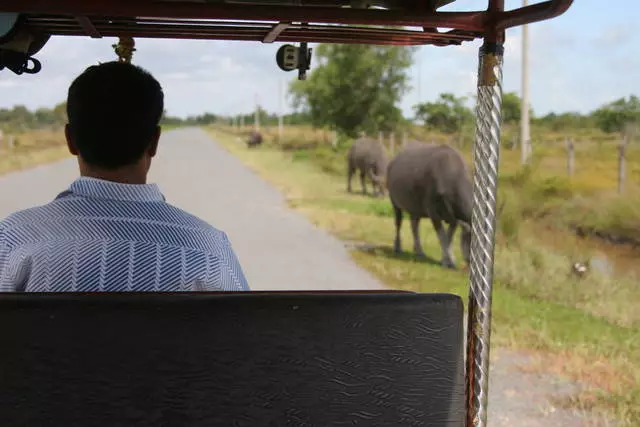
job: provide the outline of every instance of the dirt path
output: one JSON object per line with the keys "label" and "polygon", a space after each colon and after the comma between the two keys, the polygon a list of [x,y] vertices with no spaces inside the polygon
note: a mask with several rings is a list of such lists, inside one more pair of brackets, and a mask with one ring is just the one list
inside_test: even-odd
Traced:
{"label": "dirt path", "polygon": [[[202,218],[228,233],[242,265],[250,285],[254,289],[373,289],[383,287],[376,279],[353,264],[343,244],[311,224],[305,218],[287,208],[284,198],[279,192],[241,164],[239,160],[211,141],[205,133],[198,129],[183,129],[167,133],[162,139],[158,158],[152,168],[151,181],[159,183],[168,201]],[[544,427],[604,426],[609,424],[588,419],[573,411],[556,408],[550,402],[555,397],[567,396],[577,390],[576,386],[556,378],[519,372],[518,366],[528,363],[525,356],[505,350],[496,350],[491,374],[489,426]],[[68,186],[77,174],[74,159],[64,161],[0,177],[0,218],[16,210],[47,202]]]}

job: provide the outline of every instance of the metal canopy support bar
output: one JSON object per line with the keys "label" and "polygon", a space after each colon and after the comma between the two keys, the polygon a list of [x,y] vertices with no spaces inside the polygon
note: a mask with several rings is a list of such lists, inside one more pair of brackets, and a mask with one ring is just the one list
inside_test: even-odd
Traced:
{"label": "metal canopy support bar", "polygon": [[491,313],[497,190],[500,142],[502,89],[501,84],[502,76],[503,44],[485,41],[480,50],[477,105],[476,110],[477,119],[476,137],[473,150],[474,179],[470,268],[470,290],[468,306],[467,351],[466,363],[467,413],[467,427],[486,427],[489,368],[489,358],[491,323]]}
{"label": "metal canopy support bar", "polygon": [[265,43],[273,43],[283,31],[284,31],[292,24],[287,22],[288,23],[280,23],[274,26],[265,37],[263,41]]}
{"label": "metal canopy support bar", "polygon": [[[502,90],[502,71],[504,48],[504,31],[494,26],[487,31],[484,43],[479,52],[478,89],[476,112],[476,134],[472,155],[474,170],[472,225],[470,259],[470,288],[468,306],[467,346],[466,361],[466,397],[467,401],[466,420],[466,427],[487,427],[492,299],[498,176],[501,128]],[[504,10],[504,0],[489,0],[489,11],[495,13]]]}
{"label": "metal canopy support bar", "polygon": [[[350,2],[335,0],[281,0],[283,4],[266,4],[272,0],[258,0],[242,3],[144,0],[2,0],[2,11],[23,13],[31,25],[44,34],[55,35],[127,36],[132,37],[237,40],[271,43],[276,40],[283,42],[314,42],[366,44],[414,45],[427,44],[440,46],[455,45],[478,38],[492,31],[554,17],[566,11],[574,0],[550,0],[526,7],[506,12],[501,8],[467,12],[439,12],[436,7],[452,1],[429,2],[425,0],[408,1],[380,0],[376,3],[391,5],[391,9],[351,8],[342,6]],[[291,24],[285,28],[280,23],[309,22],[309,27]],[[263,32],[256,31],[255,25],[268,26]],[[422,28],[426,31],[416,31],[406,27]],[[384,30],[369,26],[385,26]],[[451,31],[437,31],[448,27]]]}
{"label": "metal canopy support bar", "polygon": [[93,38],[102,38],[102,36],[98,30],[96,28],[88,17],[84,16],[77,16],[76,19],[77,21],[86,33]]}
{"label": "metal canopy support bar", "polygon": [[559,15],[568,9],[573,0],[550,0],[526,7],[510,11],[445,12],[429,11],[416,7],[408,7],[404,9],[358,9],[339,7],[297,6],[286,6],[262,4],[241,5],[237,4],[201,3],[175,1],[165,2],[149,0],[3,0],[2,5],[3,11],[10,12],[83,16],[141,17],[150,16],[195,19],[229,19],[304,22],[317,22],[351,24],[384,25],[451,28],[473,31],[486,31],[489,27],[506,28],[551,18]]}
{"label": "metal canopy support bar", "polygon": [[[326,24],[317,24],[307,25],[288,23],[251,22],[203,20],[193,21],[147,18],[138,18],[134,21],[124,18],[93,18],[92,23],[101,35],[107,37],[116,36],[201,39],[245,40],[268,42],[276,40],[282,42],[326,42],[418,45],[423,44],[457,44],[472,40],[481,34],[457,30],[440,33],[427,33],[417,30],[371,27],[338,26]],[[27,20],[31,28],[47,34],[72,36],[83,36],[87,33],[74,18],[45,15],[30,15]]]}
{"label": "metal canopy support bar", "polygon": [[61,15],[74,15],[124,17],[147,17],[151,16],[193,19],[225,19],[303,22],[315,22],[345,24],[387,25],[420,27],[427,26],[462,29],[473,31],[483,31],[486,12],[425,12],[408,14],[406,10],[356,9],[336,7],[256,5],[246,5],[181,2],[164,2],[137,0],[96,0],[92,1],[80,0],[2,0],[3,11],[14,12]]}

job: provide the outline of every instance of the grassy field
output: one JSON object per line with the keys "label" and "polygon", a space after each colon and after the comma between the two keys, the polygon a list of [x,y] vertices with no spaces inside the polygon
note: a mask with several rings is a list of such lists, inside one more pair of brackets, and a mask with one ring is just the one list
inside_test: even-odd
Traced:
{"label": "grassy field", "polygon": [[14,146],[10,149],[8,145],[8,136],[6,135],[0,142],[0,175],[11,172],[62,159],[69,155],[64,137],[63,131],[43,130],[14,134]]}
{"label": "grassy field", "polygon": [[[532,218],[563,227],[580,226],[586,231],[617,237],[631,238],[640,243],[640,143],[630,144],[626,150],[626,172],[625,191],[621,198],[617,193],[618,155],[617,145],[620,141],[618,136],[590,129],[568,134],[540,130],[534,127],[533,136],[535,143],[533,157],[528,167],[521,168],[519,151],[507,148],[517,129],[505,127],[500,165],[501,197],[505,202],[505,216],[511,216],[514,220]],[[308,156],[313,152],[313,160],[321,168],[331,174],[344,174],[344,157],[349,141],[340,141],[336,150],[331,147],[332,136],[329,132],[302,127],[288,127],[281,141],[278,137],[276,129],[262,129],[271,146],[293,151],[295,156]],[[455,143],[471,163],[471,144],[469,139],[461,146],[457,138],[435,132],[427,132],[415,126],[406,137],[438,143]],[[575,140],[574,176],[568,177],[565,136],[570,136]],[[399,146],[403,137],[396,134],[395,147]],[[387,138],[385,144],[390,146]]]}
{"label": "grassy field", "polygon": [[[14,146],[10,149],[8,142],[9,138],[7,133],[0,141],[0,175],[60,160],[70,155],[67,148],[63,129],[56,130],[35,130],[14,134]],[[163,126],[163,133],[174,129],[178,126]]]}
{"label": "grassy field", "polygon": [[[573,209],[559,203],[581,197],[594,208],[606,198],[616,199],[599,179],[576,177],[576,184],[555,177],[549,168],[523,170],[514,165],[506,153],[502,160],[506,170],[500,179],[506,192],[501,197],[509,198],[501,219],[496,254],[496,287],[494,297],[494,344],[534,353],[539,361],[536,369],[556,372],[592,386],[570,403],[587,409],[609,410],[627,425],[639,425],[640,419],[640,315],[636,307],[640,292],[634,272],[605,277],[594,275],[581,280],[568,274],[574,255],[573,250],[551,247],[539,239],[541,228],[570,223]],[[403,232],[405,256],[392,255],[393,223],[389,201],[347,194],[343,144],[332,150],[330,134],[321,131],[289,130],[281,142],[273,137],[273,132],[267,132],[268,144],[256,150],[247,150],[242,140],[224,128],[210,130],[224,146],[262,176],[284,191],[291,206],[305,214],[310,220],[353,246],[352,254],[356,262],[373,273],[392,288],[434,292],[452,292],[467,297],[467,275],[461,271],[447,271],[432,263],[416,261],[409,251],[411,247],[411,234],[406,220]],[[428,221],[424,221],[422,233],[426,253],[435,259],[440,259],[440,248]],[[598,226],[607,229],[613,224],[608,215]],[[599,185],[590,186],[584,183],[591,180]],[[556,237],[561,230],[551,230]],[[567,216],[558,220],[559,212]],[[457,246],[457,260],[461,259]]]}

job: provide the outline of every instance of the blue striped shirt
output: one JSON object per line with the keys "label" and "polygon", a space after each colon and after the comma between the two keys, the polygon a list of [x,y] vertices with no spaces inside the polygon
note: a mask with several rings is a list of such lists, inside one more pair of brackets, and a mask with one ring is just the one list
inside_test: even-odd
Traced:
{"label": "blue striped shirt", "polygon": [[139,291],[235,291],[250,290],[243,272],[226,234],[203,221],[167,203],[157,186],[153,184],[138,185],[117,183],[85,177],[81,177],[49,204],[13,213],[0,223],[0,291],[55,292],[73,291],[84,292]]}

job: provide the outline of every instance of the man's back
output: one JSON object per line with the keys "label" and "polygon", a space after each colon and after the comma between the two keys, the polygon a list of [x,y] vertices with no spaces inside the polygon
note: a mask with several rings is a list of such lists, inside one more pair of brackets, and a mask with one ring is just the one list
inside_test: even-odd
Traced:
{"label": "man's back", "polygon": [[248,290],[248,285],[226,234],[212,227],[201,220],[166,203],[157,186],[124,184],[89,178],[80,178],[54,201],[46,205],[15,213],[0,223],[0,291],[43,291],[47,292],[68,291],[147,291]]}

